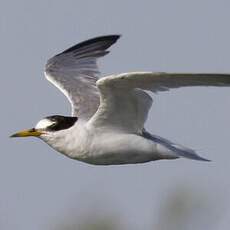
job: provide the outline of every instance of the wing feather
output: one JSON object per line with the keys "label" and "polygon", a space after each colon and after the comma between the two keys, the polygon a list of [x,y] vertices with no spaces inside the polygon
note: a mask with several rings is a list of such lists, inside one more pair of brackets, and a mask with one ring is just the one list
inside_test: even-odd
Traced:
{"label": "wing feather", "polygon": [[98,108],[99,104],[99,94],[98,90],[96,86],[96,81],[98,80],[99,72],[97,64],[97,59],[109,53],[108,48],[117,41],[120,36],[118,35],[109,35],[91,39],[80,43],[68,49],[48,60],[45,70],[45,75],[47,79],[62,91],[69,100],[71,104],[72,108],[72,115],[77,116],[83,119],[87,120],[95,113]]}
{"label": "wing feather", "polygon": [[100,79],[97,83],[98,86],[102,87],[108,87],[112,86],[118,88],[138,88],[155,92],[163,91],[167,91],[174,88],[184,87],[199,86],[230,86],[230,74],[203,73],[167,73],[161,72],[157,73],[151,72],[131,72],[129,73],[121,73],[123,74],[109,76],[105,78]]}
{"label": "wing feather", "polygon": [[97,86],[100,90],[101,98],[99,109],[94,116],[88,122],[96,127],[108,127],[113,130],[117,129],[128,132],[135,133],[141,133],[144,127],[144,123],[147,117],[152,101],[149,95],[142,90],[149,90],[154,92],[165,91],[174,88],[193,86],[230,86],[230,74],[210,74],[168,73],[138,72],[132,73],[125,73],[118,75],[114,75],[102,78],[97,81]]}

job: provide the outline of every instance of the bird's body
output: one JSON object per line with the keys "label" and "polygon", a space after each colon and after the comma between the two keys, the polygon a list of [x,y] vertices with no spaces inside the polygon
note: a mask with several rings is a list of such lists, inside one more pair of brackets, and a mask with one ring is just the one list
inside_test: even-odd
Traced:
{"label": "bird's body", "polygon": [[47,63],[45,73],[46,77],[66,95],[72,106],[72,117],[67,117],[55,115],[47,117],[38,122],[35,128],[17,133],[11,136],[36,136],[42,139],[53,148],[70,158],[97,165],[109,165],[142,163],[162,159],[174,159],[182,157],[198,160],[206,161],[193,150],[171,142],[165,139],[147,132],[143,126],[147,118],[149,110],[152,104],[152,99],[146,90],[154,92],[167,91],[172,88],[195,86],[230,86],[230,75],[226,74],[207,74],[167,73],[141,72],[133,72],[107,76],[98,80],[98,76],[99,72],[96,64],[97,58],[104,56],[108,53],[107,49],[120,37],[116,35],[110,35],[96,38],[80,43],[51,58]]}
{"label": "bird's body", "polygon": [[[141,135],[121,132],[115,132],[98,128],[91,127],[84,124],[79,124],[79,123],[74,126],[68,132],[64,131],[60,131],[60,133],[56,133],[54,138],[50,135],[43,135],[42,139],[52,147],[58,151],[71,158],[92,164],[101,165],[127,164],[140,163],[161,159],[163,156],[166,158],[166,152],[160,152],[161,147],[155,142],[148,139]],[[177,156],[171,152],[171,156],[168,152],[167,158],[177,158]]]}

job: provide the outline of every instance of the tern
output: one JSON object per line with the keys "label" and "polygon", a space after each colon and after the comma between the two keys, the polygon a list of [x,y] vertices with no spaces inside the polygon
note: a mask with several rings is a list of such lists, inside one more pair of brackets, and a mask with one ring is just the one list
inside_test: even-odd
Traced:
{"label": "tern", "polygon": [[34,128],[18,132],[10,137],[24,137],[33,136],[41,139],[53,148],[67,157],[87,163],[97,165],[111,165],[143,163],[163,159],[169,159],[186,158],[195,160],[208,161],[208,160],[198,155],[194,150],[172,142],[164,138],[149,133],[144,127],[152,102],[152,98],[149,93],[151,91],[155,93],[181,87],[200,86],[212,86],[223,87],[230,86],[230,74],[208,73],[176,73],[154,72],[134,72],[115,74],[99,78],[100,73],[97,64],[98,58],[102,57],[109,53],[108,48],[112,45],[119,39],[120,35],[108,35],[86,40],[56,55],[48,60],[45,69],[45,77],[52,83],[67,97],[71,104],[72,110],[72,116],[65,116],[55,115],[46,117],[40,120]]}

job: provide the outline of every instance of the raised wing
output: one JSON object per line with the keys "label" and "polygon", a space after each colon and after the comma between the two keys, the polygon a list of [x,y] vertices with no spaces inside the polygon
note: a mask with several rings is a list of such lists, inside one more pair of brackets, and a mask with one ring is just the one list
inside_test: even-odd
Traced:
{"label": "raised wing", "polygon": [[176,88],[188,86],[230,86],[230,74],[197,74],[163,73],[141,72],[135,72],[133,73],[127,73],[105,77],[97,81],[97,86],[100,90],[101,98],[99,109],[93,117],[89,121],[90,124],[98,127],[111,128],[133,133],[141,133],[151,104],[150,96],[142,90],[149,90],[155,92],[168,90],[171,88]]}
{"label": "raised wing", "polygon": [[118,35],[109,35],[91,39],[80,43],[70,48],[48,60],[45,70],[45,75],[47,79],[63,92],[65,96],[69,99],[72,107],[72,115],[80,117],[82,119],[87,120],[97,111],[99,104],[99,94],[98,90],[96,86],[96,82],[98,78],[99,72],[97,64],[97,59],[109,53],[108,48],[117,41],[120,36]]}

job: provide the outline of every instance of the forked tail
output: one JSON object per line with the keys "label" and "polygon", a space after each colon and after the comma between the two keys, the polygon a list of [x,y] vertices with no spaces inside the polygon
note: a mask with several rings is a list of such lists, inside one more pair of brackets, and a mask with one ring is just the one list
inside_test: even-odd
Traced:
{"label": "forked tail", "polygon": [[144,137],[153,141],[156,143],[158,143],[166,148],[172,152],[172,156],[178,157],[182,157],[194,160],[207,161],[211,161],[209,160],[199,156],[194,150],[180,145],[174,143],[166,139],[156,135],[153,135],[149,133],[145,130],[143,130],[143,137]]}

